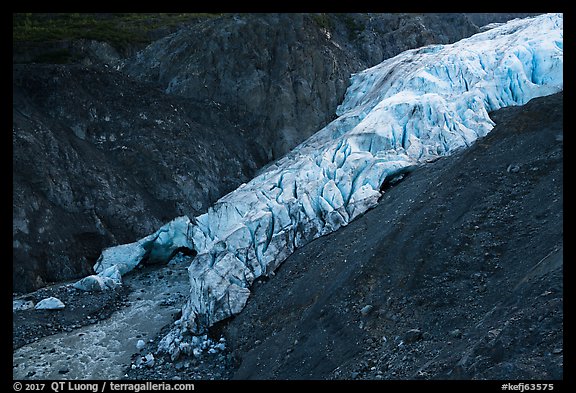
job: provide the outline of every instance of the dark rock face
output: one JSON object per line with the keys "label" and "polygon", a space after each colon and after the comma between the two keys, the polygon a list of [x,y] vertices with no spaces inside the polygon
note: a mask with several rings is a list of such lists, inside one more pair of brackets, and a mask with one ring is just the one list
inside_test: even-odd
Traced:
{"label": "dark rock face", "polygon": [[478,27],[482,27],[488,24],[493,23],[501,23],[517,18],[524,18],[538,15],[538,13],[465,13],[466,17],[473,23]]}
{"label": "dark rock face", "polygon": [[235,105],[258,117],[262,121],[253,131],[264,148],[268,148],[268,159],[279,158],[334,118],[337,106],[342,101],[351,73],[364,69],[405,50],[432,43],[449,43],[471,35],[479,30],[462,14],[240,14],[208,20],[151,44],[148,48],[126,62],[123,70],[138,79],[158,82],[166,92],[186,97],[197,97]]}
{"label": "dark rock face", "polygon": [[14,291],[24,291],[42,286],[49,282],[67,279],[91,272],[92,265],[104,247],[133,241],[150,233],[176,216],[185,214],[195,216],[204,211],[218,198],[252,177],[256,168],[264,164],[263,157],[242,129],[236,125],[234,117],[243,113],[219,105],[166,95],[153,86],[131,80],[119,72],[77,66],[15,65],[13,84],[13,191]]}
{"label": "dark rock face", "polygon": [[125,65],[124,71],[142,80],[157,81],[167,93],[188,97],[199,97],[217,102],[232,103],[259,117],[262,121],[254,131],[260,144],[268,148],[268,159],[278,158],[306,137],[318,130],[320,125],[333,119],[334,110],[343,97],[352,64],[339,64],[355,62],[341,49],[330,43],[320,29],[309,19],[300,14],[278,15],[247,15],[229,16],[202,23],[191,29],[155,42]]}
{"label": "dark rock face", "polygon": [[[464,151],[417,169],[383,195],[377,207],[333,234],[320,238],[298,250],[283,263],[272,280],[256,284],[245,309],[222,328],[238,359],[237,379],[563,379],[563,92],[552,96],[534,99],[524,106],[507,108],[491,113],[496,126],[489,134]],[[369,313],[363,312],[367,304],[373,306]],[[519,171],[507,171],[512,163]]]}
{"label": "dark rock face", "polygon": [[67,40],[52,42],[47,45],[39,45],[36,43],[20,43],[14,48],[13,55],[13,64],[30,63],[34,63],[44,59],[43,63],[80,63],[86,65],[97,64],[116,65],[124,56],[108,43],[84,39]]}
{"label": "dark rock face", "polygon": [[478,32],[478,28],[463,14],[453,13],[405,13],[383,14],[366,14],[353,13],[330,15],[335,38],[341,41],[348,51],[354,52],[354,57],[361,61],[364,68],[370,67],[377,64],[406,50],[412,49],[431,44],[448,44],[470,36]]}

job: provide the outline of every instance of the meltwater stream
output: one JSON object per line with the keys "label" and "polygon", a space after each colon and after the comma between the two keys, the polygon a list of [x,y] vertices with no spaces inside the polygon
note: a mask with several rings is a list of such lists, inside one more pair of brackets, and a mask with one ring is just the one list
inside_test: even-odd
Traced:
{"label": "meltwater stream", "polygon": [[113,313],[110,318],[71,331],[43,337],[14,351],[13,356],[13,379],[21,379],[69,380],[76,379],[115,380],[124,377],[125,369],[131,362],[132,355],[139,352],[137,345],[139,340],[148,341],[154,338],[163,327],[173,322],[174,315],[180,311],[181,303],[189,292],[189,283],[185,263],[173,263],[141,272],[137,270],[126,276],[124,283],[133,289],[129,296],[129,305]]}

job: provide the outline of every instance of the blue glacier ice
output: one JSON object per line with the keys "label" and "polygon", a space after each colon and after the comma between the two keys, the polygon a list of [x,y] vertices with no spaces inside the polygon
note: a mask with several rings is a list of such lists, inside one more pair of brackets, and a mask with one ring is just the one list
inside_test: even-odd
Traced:
{"label": "blue glacier ice", "polygon": [[169,258],[177,248],[190,248],[198,253],[189,266],[190,294],[174,330],[162,340],[161,347],[173,353],[180,351],[182,334],[202,334],[211,325],[241,311],[250,295],[250,285],[260,276],[269,275],[296,249],[318,237],[335,231],[377,204],[384,183],[431,161],[468,146],[491,130],[494,124],[487,113],[500,108],[524,104],[533,98],[551,94],[563,90],[563,14],[546,14],[531,18],[514,20],[450,45],[432,45],[404,52],[373,67],[353,75],[344,100],[337,110],[337,118],[281,159],[267,167],[255,178],[219,200],[204,214],[191,221],[186,217],[179,217],[155,233],[137,242],[104,250],[95,268],[97,274],[118,265],[120,274],[124,274],[146,258]]}

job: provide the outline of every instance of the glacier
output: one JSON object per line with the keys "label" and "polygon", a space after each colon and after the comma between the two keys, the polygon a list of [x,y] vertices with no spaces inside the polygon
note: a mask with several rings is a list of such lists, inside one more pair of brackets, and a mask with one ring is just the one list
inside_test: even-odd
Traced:
{"label": "glacier", "polygon": [[263,169],[258,176],[217,201],[206,213],[192,219],[179,217],[140,241],[105,249],[94,267],[97,274],[86,283],[87,288],[105,288],[107,283],[95,277],[119,282],[121,276],[143,261],[167,261],[179,250],[192,250],[196,255],[189,260],[190,295],[173,330],[160,342],[160,348],[174,354],[192,347],[183,340],[184,335],[201,335],[215,323],[240,312],[248,300],[252,283],[261,276],[269,276],[296,249],[316,238],[337,230],[377,204],[384,185],[422,165],[471,145],[495,126],[488,113],[503,107],[524,104],[533,98],[555,93],[563,89],[563,14],[546,14],[535,17],[514,20],[455,43],[444,45],[432,45],[404,52],[373,67],[352,75],[344,100],[337,110],[337,118],[281,159]]}

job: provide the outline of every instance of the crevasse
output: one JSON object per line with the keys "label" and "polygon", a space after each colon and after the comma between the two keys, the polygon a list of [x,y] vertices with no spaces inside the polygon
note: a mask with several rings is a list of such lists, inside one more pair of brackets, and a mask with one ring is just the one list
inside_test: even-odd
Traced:
{"label": "crevasse", "polygon": [[95,267],[97,277],[115,280],[145,259],[168,260],[179,249],[190,249],[197,253],[189,265],[190,294],[173,331],[162,340],[161,347],[174,355],[191,346],[183,344],[182,338],[186,333],[203,334],[211,325],[241,311],[250,295],[250,285],[260,276],[269,275],[297,248],[320,236],[333,232],[377,204],[383,183],[418,166],[469,145],[489,132],[495,126],[487,113],[502,107],[525,104],[532,98],[551,94],[563,90],[563,14],[547,14],[536,17],[513,21],[450,45],[434,45],[407,51],[366,70],[353,75],[343,103],[337,109],[337,118],[251,181],[218,200],[206,213],[195,218],[179,217],[140,241],[104,250]]}

